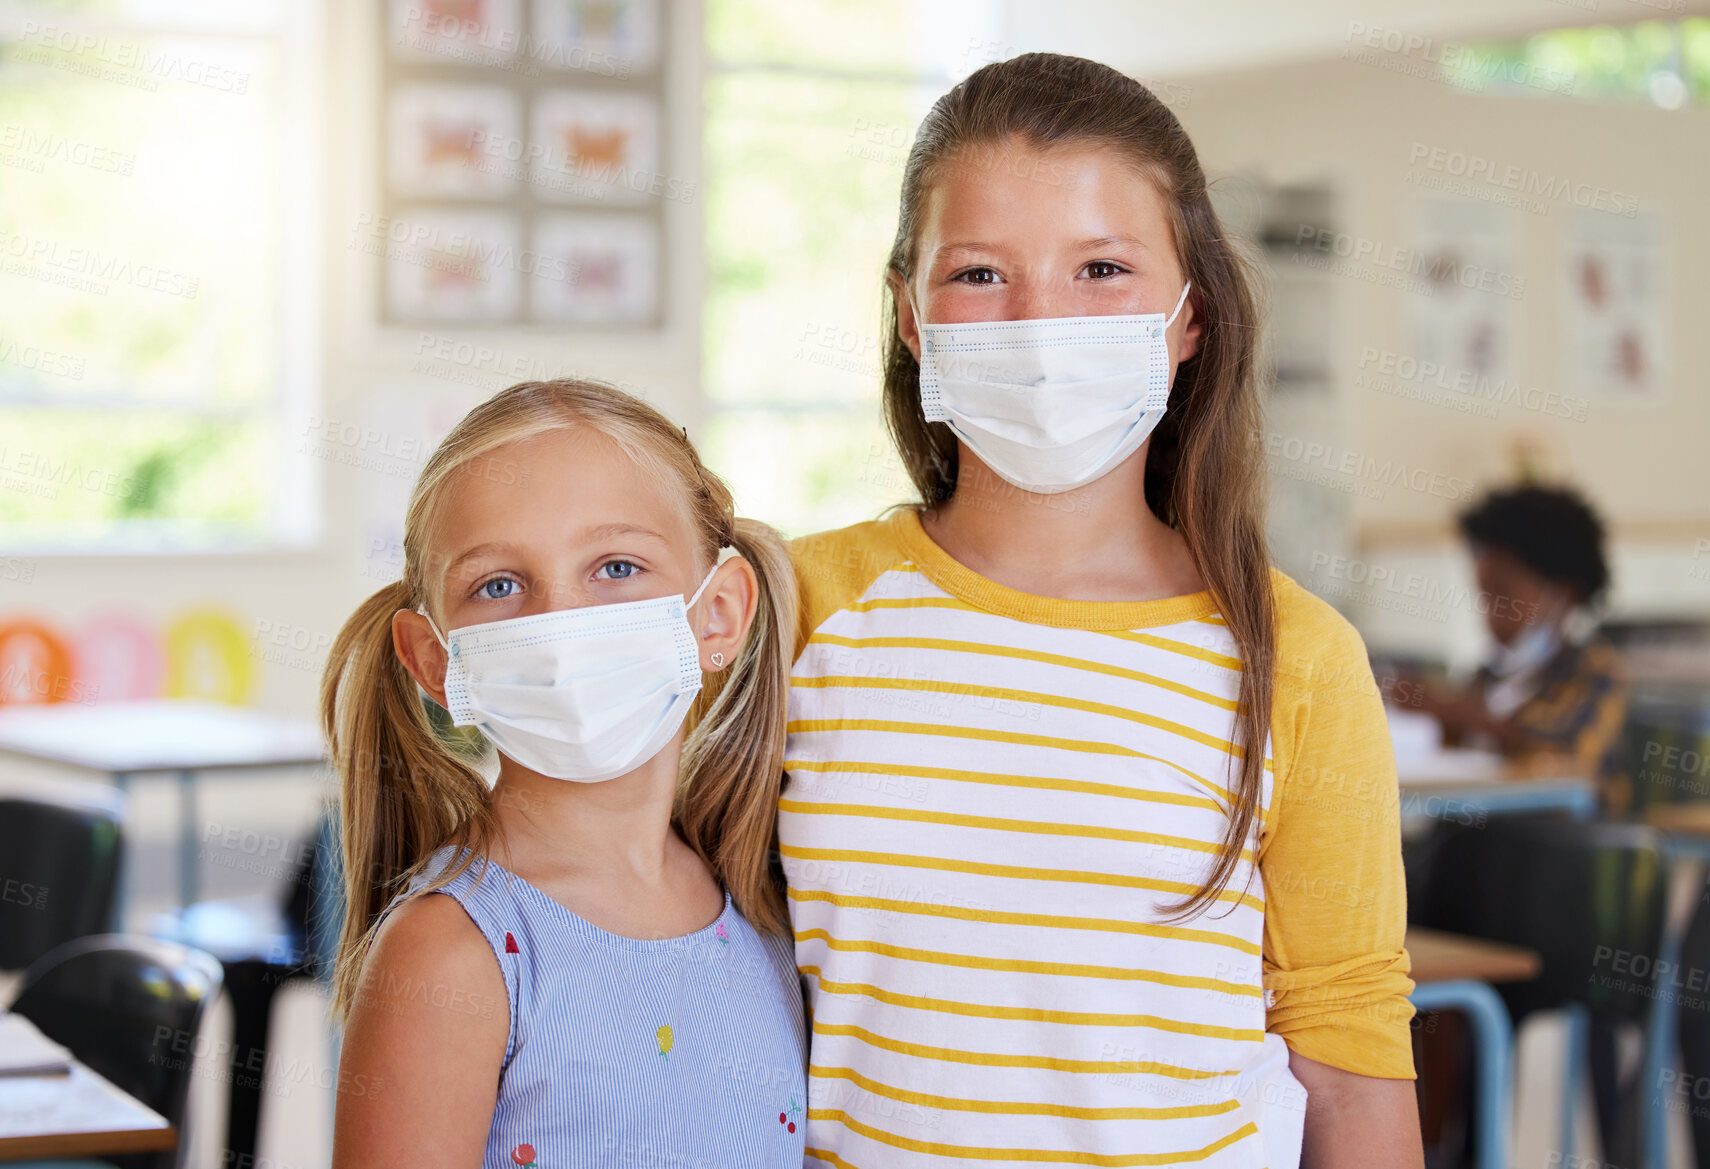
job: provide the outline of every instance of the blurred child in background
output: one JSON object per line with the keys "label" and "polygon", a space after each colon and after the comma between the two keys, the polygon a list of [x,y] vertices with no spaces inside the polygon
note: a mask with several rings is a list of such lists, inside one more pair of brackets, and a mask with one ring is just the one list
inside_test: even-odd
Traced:
{"label": "blurred child in background", "polygon": [[1616,649],[1596,631],[1590,614],[1609,584],[1602,523],[1578,494],[1559,488],[1528,485],[1493,491],[1458,519],[1461,532],[1470,546],[1485,619],[1495,645],[1467,685],[1426,684],[1419,700],[1420,708],[1440,720],[1447,745],[1493,748],[1533,772],[1556,770],[1605,776],[1604,802],[1618,808],[1626,806],[1630,793],[1608,763],[1625,715],[1626,687]]}

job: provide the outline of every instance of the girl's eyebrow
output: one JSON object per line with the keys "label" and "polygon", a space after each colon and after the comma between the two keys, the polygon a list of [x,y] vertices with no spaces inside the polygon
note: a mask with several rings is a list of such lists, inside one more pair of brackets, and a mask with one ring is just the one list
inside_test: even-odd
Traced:
{"label": "girl's eyebrow", "polygon": [[958,262],[964,258],[993,256],[1002,252],[1001,246],[978,242],[960,242],[938,246],[934,251],[932,257],[933,263]]}
{"label": "girl's eyebrow", "polygon": [[1128,236],[1107,236],[1093,239],[1083,240],[1074,245],[1078,249],[1094,249],[1116,245],[1124,245],[1133,247],[1143,251],[1151,251],[1143,241],[1136,237]]}
{"label": "girl's eyebrow", "polygon": [[642,525],[624,522],[614,522],[589,528],[584,531],[585,536],[595,538],[606,538],[625,535],[633,535],[647,537],[661,543],[667,543],[666,539],[660,532]]}
{"label": "girl's eyebrow", "polygon": [[454,571],[466,561],[488,554],[515,551],[517,547],[515,544],[490,542],[475,546],[465,551],[447,564],[446,571],[448,575]]}

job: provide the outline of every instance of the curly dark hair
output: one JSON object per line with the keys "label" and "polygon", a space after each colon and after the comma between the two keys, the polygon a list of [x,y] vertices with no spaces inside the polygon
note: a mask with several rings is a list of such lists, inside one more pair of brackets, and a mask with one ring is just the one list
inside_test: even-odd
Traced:
{"label": "curly dark hair", "polygon": [[1470,543],[1507,552],[1548,581],[1575,589],[1580,603],[1595,602],[1609,585],[1610,575],[1604,551],[1604,527],[1596,513],[1577,493],[1566,489],[1535,486],[1520,486],[1491,492],[1457,518],[1461,532]]}

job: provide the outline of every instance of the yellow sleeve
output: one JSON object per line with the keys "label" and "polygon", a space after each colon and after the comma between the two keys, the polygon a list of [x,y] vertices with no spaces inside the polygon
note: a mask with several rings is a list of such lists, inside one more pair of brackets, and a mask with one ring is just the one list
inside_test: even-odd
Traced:
{"label": "yellow sleeve", "polygon": [[1273,793],[1259,852],[1265,889],[1264,984],[1271,997],[1266,1029],[1282,1035],[1292,1051],[1322,1063],[1368,1077],[1413,1079],[1409,960],[1404,948],[1406,913],[1399,831],[1399,793],[1387,722],[1362,641],[1356,631],[1328,605],[1278,573],[1276,663],[1272,727]]}
{"label": "yellow sleeve", "polygon": [[896,536],[892,520],[880,520],[801,537],[788,544],[800,592],[795,657],[799,657],[811,634],[833,614],[855,601],[880,574],[908,559]]}

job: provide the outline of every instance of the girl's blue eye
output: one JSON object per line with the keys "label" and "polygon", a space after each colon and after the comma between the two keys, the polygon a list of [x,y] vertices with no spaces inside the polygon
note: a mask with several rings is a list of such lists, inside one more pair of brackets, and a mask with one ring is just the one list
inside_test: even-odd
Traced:
{"label": "girl's blue eye", "polygon": [[506,599],[512,596],[517,586],[517,582],[510,578],[501,577],[488,580],[478,587],[477,592],[482,598],[495,600]]}
{"label": "girl's blue eye", "polygon": [[601,567],[600,571],[607,573],[606,580],[623,580],[628,579],[640,570],[637,565],[622,560],[609,562]]}

